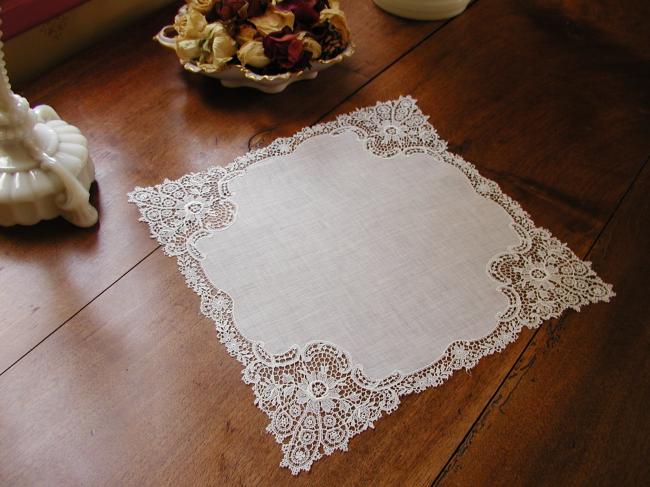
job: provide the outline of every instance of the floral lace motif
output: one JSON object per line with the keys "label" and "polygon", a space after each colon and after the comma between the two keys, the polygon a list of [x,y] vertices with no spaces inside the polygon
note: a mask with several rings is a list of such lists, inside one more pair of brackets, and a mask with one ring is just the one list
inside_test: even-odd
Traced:
{"label": "floral lace motif", "polygon": [[[249,152],[226,167],[215,167],[149,188],[136,188],[128,198],[140,208],[141,220],[149,224],[153,238],[157,239],[168,255],[177,257],[179,267],[190,287],[201,297],[201,311],[215,321],[218,338],[244,366],[243,379],[254,388],[255,402],[271,419],[267,429],[282,446],[283,458],[281,464],[296,474],[311,467],[314,461],[338,449],[347,450],[349,439],[370,427],[383,415],[397,409],[401,396],[440,385],[457,370],[473,368],[482,357],[502,350],[517,337],[523,327],[534,327],[570,308],[578,310],[585,304],[609,300],[614,294],[610,285],[605,283],[592,271],[590,263],[581,261],[567,246],[556,239],[545,229],[537,227],[519,204],[503,193],[496,183],[481,176],[473,165],[450,153],[411,97],[402,97],[340,116],[334,121],[302,129],[292,137],[278,139],[265,148]],[[493,257],[485,269],[508,300],[508,306],[500,315],[492,333],[476,341],[456,341],[431,365],[407,375],[395,373],[380,380],[370,379],[345,351],[328,342],[311,342],[302,347],[294,346],[284,354],[273,355],[242,335],[234,322],[232,297],[211,285],[200,264],[203,256],[195,245],[197,241],[229,226],[235,220],[236,206],[230,199],[228,183],[262,160],[291,153],[304,141],[322,134],[338,134],[353,131],[373,154],[386,158],[401,154],[424,153],[459,169],[468,179],[477,193],[498,203],[512,219],[511,225],[520,237],[520,243]]]}

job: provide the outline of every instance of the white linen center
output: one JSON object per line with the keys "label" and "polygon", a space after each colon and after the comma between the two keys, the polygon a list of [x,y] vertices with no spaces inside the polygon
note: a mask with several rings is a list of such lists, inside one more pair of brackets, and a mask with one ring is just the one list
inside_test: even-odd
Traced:
{"label": "white linen center", "polygon": [[255,165],[229,184],[237,207],[237,218],[231,226],[197,242],[197,247],[206,257],[201,263],[208,278],[233,298],[235,322],[243,335],[252,340],[261,341],[268,352],[278,354],[313,341],[330,342],[349,353],[370,377],[380,379],[397,370],[407,374],[432,364],[456,340],[477,340],[493,331],[499,313],[507,308],[507,300],[485,268],[492,257],[520,241],[510,225],[511,219],[497,203],[478,194],[462,171],[425,153],[380,158],[367,150],[352,131],[340,135],[321,134],[302,143],[292,154],[273,157]]}

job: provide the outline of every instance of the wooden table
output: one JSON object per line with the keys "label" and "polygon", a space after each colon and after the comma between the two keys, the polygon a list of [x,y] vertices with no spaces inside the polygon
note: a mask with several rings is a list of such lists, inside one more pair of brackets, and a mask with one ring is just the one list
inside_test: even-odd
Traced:
{"label": "wooden table", "polygon": [[[647,485],[650,480],[650,257],[650,3],[644,0],[476,0],[463,15],[448,22],[419,23],[396,19],[377,10],[369,0],[344,1],[359,50],[355,58],[277,96],[223,89],[213,80],[182,73],[173,55],[152,43],[151,36],[173,16],[172,8],[79,55],[21,91],[34,103],[49,103],[87,135],[100,182],[93,196],[101,211],[101,225],[88,231],[74,228],[62,221],[0,231],[0,484],[10,486],[139,485],[468,485]],[[401,94],[412,94],[452,149],[474,163],[579,255],[588,259],[619,294],[612,303],[593,305],[526,332],[502,353],[485,359],[470,373],[460,372],[442,386],[404,399],[400,409],[351,442],[348,454],[337,452],[297,478],[278,466],[282,452],[264,429],[268,420],[253,404],[253,392],[240,380],[240,366],[216,341],[212,323],[200,315],[198,298],[186,287],[172,260],[163,255],[125,198],[129,189],[229,161],[238,155],[306,125]]]}

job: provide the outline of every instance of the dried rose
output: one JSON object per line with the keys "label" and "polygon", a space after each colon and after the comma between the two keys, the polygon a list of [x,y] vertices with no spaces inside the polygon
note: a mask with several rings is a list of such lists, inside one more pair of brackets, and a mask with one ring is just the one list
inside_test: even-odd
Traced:
{"label": "dried rose", "polygon": [[207,22],[203,14],[195,10],[189,9],[186,12],[176,15],[174,24],[174,28],[181,39],[199,39],[203,37],[203,32],[207,25]]}
{"label": "dried rose", "polygon": [[201,41],[197,39],[184,39],[177,38],[175,48],[177,55],[181,60],[186,62],[191,60],[198,59],[201,54]]}
{"label": "dried rose", "polygon": [[307,52],[303,47],[303,43],[298,39],[297,35],[291,33],[290,28],[286,27],[281,32],[277,32],[268,36],[263,39],[263,43],[265,55],[277,66],[285,70],[298,69],[308,66],[311,53]]}
{"label": "dried rose", "polygon": [[302,25],[309,26],[313,24],[319,20],[319,12],[326,7],[324,0],[284,0],[276,5],[279,10],[292,12],[295,16],[296,22]]}
{"label": "dried rose", "polygon": [[250,22],[254,24],[258,31],[263,35],[267,36],[272,33],[281,31],[286,27],[293,29],[295,17],[293,13],[286,11],[281,11],[272,6],[270,6],[263,15],[255,17],[249,19]]}
{"label": "dried rose", "polygon": [[239,25],[235,37],[238,45],[242,46],[248,42],[252,41],[259,35],[257,31],[253,25],[246,23]]}
{"label": "dried rose", "polygon": [[269,0],[215,0],[216,12],[220,19],[225,20],[229,20],[238,17],[241,19],[245,19],[262,15],[265,11],[268,4],[269,4]]}
{"label": "dried rose", "polygon": [[208,13],[214,6],[216,0],[187,0],[186,2],[189,8],[196,10],[204,14]]}
{"label": "dried rose", "polygon": [[246,43],[238,50],[237,55],[242,65],[246,65],[258,68],[265,68],[271,61],[265,54],[265,50],[262,41],[250,41]]}
{"label": "dried rose", "polygon": [[237,16],[238,11],[247,3],[245,0],[218,0],[215,5],[215,9],[218,17],[222,20],[229,20]]}
{"label": "dried rose", "polygon": [[303,49],[306,51],[311,53],[311,59],[315,60],[321,57],[322,49],[320,43],[315,40],[311,35],[303,31],[298,34],[297,37],[303,44]]}
{"label": "dried rose", "polygon": [[224,25],[219,22],[215,22],[207,26],[204,32],[208,34],[207,40],[203,43],[201,55],[199,61],[200,67],[209,72],[219,71],[232,59],[238,49],[235,41],[228,33]]}
{"label": "dried rose", "polygon": [[332,0],[330,3],[330,8],[323,9],[320,13],[319,22],[329,22],[330,25],[340,33],[342,41],[345,43],[349,43],[350,35],[346,17],[344,12],[340,10],[338,1]]}

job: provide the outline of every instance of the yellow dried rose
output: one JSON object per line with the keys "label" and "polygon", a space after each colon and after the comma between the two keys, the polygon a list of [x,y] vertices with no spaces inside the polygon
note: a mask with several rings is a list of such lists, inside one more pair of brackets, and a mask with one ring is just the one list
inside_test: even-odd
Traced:
{"label": "yellow dried rose", "polygon": [[260,33],[265,36],[275,32],[281,31],[285,26],[293,29],[295,18],[293,13],[289,11],[281,11],[270,5],[263,15],[247,19],[252,22]]}
{"label": "yellow dried rose", "polygon": [[195,10],[189,9],[186,12],[176,15],[174,24],[174,28],[181,39],[198,39],[203,37],[203,31],[208,25],[204,15]]}
{"label": "yellow dried rose", "polygon": [[329,22],[331,26],[340,33],[342,41],[346,43],[349,42],[350,34],[345,14],[339,7],[339,1],[330,1],[330,8],[324,9],[320,12],[319,22]]}
{"label": "yellow dried rose", "polygon": [[204,14],[205,14],[212,9],[216,1],[217,0],[187,0],[187,4],[190,9],[194,9]]}
{"label": "yellow dried rose", "polygon": [[261,41],[253,41],[248,42],[241,46],[237,53],[237,56],[242,65],[246,65],[258,68],[262,68],[268,65],[271,61],[265,54],[263,44]]}
{"label": "yellow dried rose", "polygon": [[311,59],[315,60],[321,57],[322,49],[320,44],[312,37],[306,32],[301,32],[297,37],[303,44],[303,49],[311,53],[312,54]]}
{"label": "yellow dried rose", "polygon": [[176,45],[175,47],[177,55],[181,60],[186,62],[191,60],[198,59],[201,54],[201,41],[197,39],[176,39]]}
{"label": "yellow dried rose", "polygon": [[207,39],[202,46],[202,50],[199,61],[199,66],[206,71],[213,72],[221,70],[233,57],[238,49],[235,41],[228,33],[224,25],[219,22],[216,22],[208,25],[204,31],[207,35]]}
{"label": "yellow dried rose", "polygon": [[235,38],[238,44],[238,45],[242,46],[248,42],[254,40],[258,33],[256,29],[252,25],[248,24],[242,24],[238,29]]}

